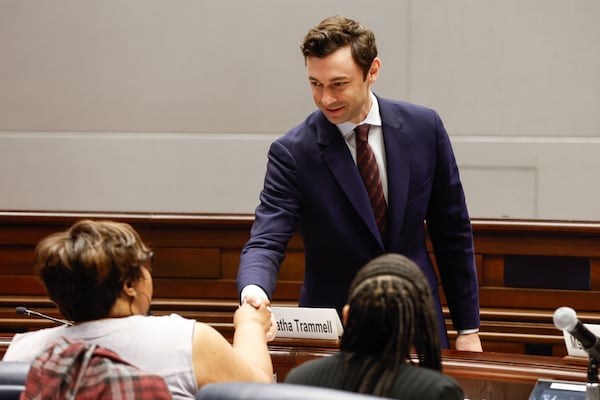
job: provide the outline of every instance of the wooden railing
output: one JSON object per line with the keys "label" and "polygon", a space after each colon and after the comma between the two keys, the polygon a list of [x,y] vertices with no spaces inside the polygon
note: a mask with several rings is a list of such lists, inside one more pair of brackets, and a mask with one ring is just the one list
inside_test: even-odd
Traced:
{"label": "wooden railing", "polygon": [[[156,315],[174,312],[212,324],[227,336],[232,334],[232,313],[237,303],[236,277],[240,251],[248,237],[253,218],[249,215],[164,215],[141,213],[120,214],[102,213],[52,213],[0,212],[0,337],[9,337],[16,332],[52,325],[50,321],[16,315],[14,311],[17,306],[25,306],[61,318],[47,298],[43,286],[32,273],[33,249],[39,240],[50,233],[66,229],[74,222],[83,218],[120,220],[132,224],[155,252],[153,310]],[[600,299],[600,223],[585,222],[491,220],[473,220],[473,224],[477,266],[480,286],[481,335],[485,351],[531,354],[565,355],[565,348],[562,335],[552,324],[552,315],[555,309],[566,304],[573,307],[584,322],[600,323],[600,313],[597,306]],[[296,234],[289,244],[286,258],[282,266],[273,302],[278,305],[296,304],[303,275],[303,251],[301,238]],[[456,336],[445,309],[451,340]]]}

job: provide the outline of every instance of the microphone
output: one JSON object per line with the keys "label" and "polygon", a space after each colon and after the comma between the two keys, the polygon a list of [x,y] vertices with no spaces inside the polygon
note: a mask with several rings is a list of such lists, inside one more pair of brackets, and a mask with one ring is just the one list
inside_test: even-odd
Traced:
{"label": "microphone", "polygon": [[65,324],[70,326],[74,325],[72,323],[68,321],[55,318],[51,316],[40,313],[26,308],[21,306],[17,307],[16,308],[16,313],[20,315],[24,315],[29,316],[33,315],[34,316],[50,320],[61,324]]}
{"label": "microphone", "polygon": [[600,363],[600,342],[599,338],[581,323],[577,318],[575,311],[569,307],[561,307],[555,310],[553,318],[554,325],[560,330],[565,330],[578,340],[586,352],[598,363]]}

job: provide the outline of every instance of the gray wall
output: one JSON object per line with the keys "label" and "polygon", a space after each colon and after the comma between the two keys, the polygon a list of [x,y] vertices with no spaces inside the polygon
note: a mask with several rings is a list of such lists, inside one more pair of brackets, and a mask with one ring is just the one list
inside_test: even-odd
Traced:
{"label": "gray wall", "polygon": [[600,220],[600,179],[596,178],[600,165],[600,2],[596,0],[385,0],[362,2],[315,0],[292,1],[288,0],[0,0],[0,210],[199,212],[251,213],[256,206],[265,168],[268,145],[314,109],[298,44],[307,30],[329,14],[345,14],[369,25],[377,36],[383,71],[373,89],[380,95],[432,106],[441,114],[453,142],[472,217],[495,217]]}

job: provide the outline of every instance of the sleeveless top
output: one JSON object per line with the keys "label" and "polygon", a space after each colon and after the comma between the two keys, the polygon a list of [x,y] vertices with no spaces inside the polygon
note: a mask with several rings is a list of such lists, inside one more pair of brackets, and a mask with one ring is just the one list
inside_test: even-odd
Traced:
{"label": "sleeveless top", "polygon": [[82,340],[105,347],[115,352],[123,359],[142,370],[161,375],[165,380],[174,399],[194,399],[197,388],[192,359],[192,338],[196,321],[184,318],[176,314],[165,316],[144,316],[138,315],[121,318],[110,318],[82,323],[72,326],[64,325],[15,335],[3,359],[5,361],[24,361],[31,362],[52,342],[61,337]]}

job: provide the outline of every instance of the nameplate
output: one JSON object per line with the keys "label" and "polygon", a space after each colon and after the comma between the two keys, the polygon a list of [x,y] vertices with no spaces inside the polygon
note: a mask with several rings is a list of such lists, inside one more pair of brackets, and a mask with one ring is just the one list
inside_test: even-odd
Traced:
{"label": "nameplate", "polygon": [[343,334],[343,328],[336,310],[331,308],[288,307],[272,307],[272,311],[277,324],[277,337],[316,339],[330,339],[337,340]]}
{"label": "nameplate", "polygon": [[[579,341],[574,337],[566,330],[563,330],[563,334],[567,350],[568,355],[576,357],[583,357],[588,358],[589,356]],[[600,325],[596,324],[582,324],[587,328],[593,333],[597,336],[600,336]]]}

